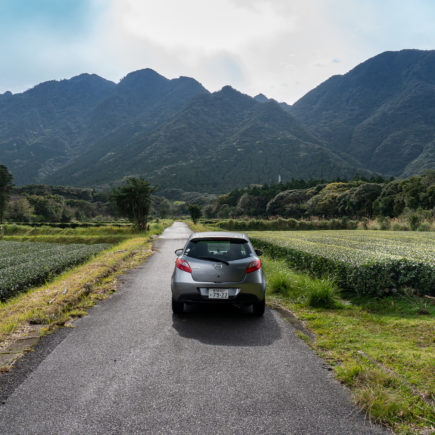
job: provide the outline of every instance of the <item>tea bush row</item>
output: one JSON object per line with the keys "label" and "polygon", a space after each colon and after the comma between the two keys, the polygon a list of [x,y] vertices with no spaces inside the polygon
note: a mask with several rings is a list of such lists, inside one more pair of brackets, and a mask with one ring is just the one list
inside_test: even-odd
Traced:
{"label": "tea bush row", "polygon": [[105,244],[89,245],[79,245],[75,244],[65,245],[42,243],[32,243],[0,241],[0,300],[4,301],[10,297],[14,296],[32,286],[44,283],[47,280],[69,268],[84,262],[94,255],[110,246]]}
{"label": "tea bush row", "polygon": [[427,294],[435,295],[435,258],[433,240],[421,240],[404,242],[398,241],[394,242],[393,238],[381,240],[372,240],[368,239],[360,242],[353,240],[350,233],[348,241],[343,234],[334,239],[331,234],[324,234],[324,241],[319,234],[316,240],[294,237],[294,234],[284,232],[271,234],[265,233],[250,233],[251,239],[256,248],[260,248],[273,258],[282,258],[291,266],[300,270],[308,271],[315,276],[329,276],[334,278],[340,287],[358,294],[384,295],[392,291],[410,287]]}

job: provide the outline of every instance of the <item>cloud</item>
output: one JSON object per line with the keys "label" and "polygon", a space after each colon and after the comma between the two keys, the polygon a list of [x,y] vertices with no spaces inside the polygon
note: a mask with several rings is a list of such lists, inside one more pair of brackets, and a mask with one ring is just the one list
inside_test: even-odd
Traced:
{"label": "cloud", "polygon": [[[206,2],[199,0],[163,0],[159,2],[132,0],[113,0],[105,20],[104,28],[109,29],[102,44],[104,48],[102,52],[115,54],[119,65],[133,69],[151,67],[168,76],[189,75],[195,77],[211,90],[216,90],[226,84],[230,84],[249,94],[264,92],[275,99],[292,101],[301,96],[315,84],[333,74],[339,72],[338,67],[331,60],[347,51],[346,43],[342,41],[335,30],[329,28],[322,18],[320,0],[310,0],[303,3],[263,0],[250,1],[242,0],[222,0],[218,2]],[[321,62],[323,66],[322,77],[317,71],[315,64]]]}
{"label": "cloud", "polygon": [[16,92],[44,80],[64,78],[83,72],[93,72],[116,82],[130,71],[149,67],[170,78],[182,75],[194,77],[213,92],[228,83],[251,96],[261,92],[280,101],[293,102],[334,74],[342,74],[367,58],[386,50],[395,50],[403,48],[435,48],[435,31],[432,24],[435,17],[435,7],[431,0],[363,0],[306,0],[302,2],[283,0],[116,0],[1,0],[0,5],[0,49],[2,53],[0,92],[10,89]]}

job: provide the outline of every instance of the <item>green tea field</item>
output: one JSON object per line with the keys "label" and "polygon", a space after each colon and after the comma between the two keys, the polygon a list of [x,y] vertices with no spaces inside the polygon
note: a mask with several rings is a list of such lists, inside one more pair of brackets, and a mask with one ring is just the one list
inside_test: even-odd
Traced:
{"label": "green tea field", "polygon": [[110,245],[104,244],[87,245],[79,244],[68,244],[68,245],[48,243],[39,243],[8,241],[0,241],[0,300],[5,300],[10,297],[15,295],[33,285],[37,285],[69,268],[85,261],[102,250],[107,248]]}
{"label": "green tea field", "polygon": [[435,233],[410,232],[341,230],[343,231],[253,231],[248,233],[255,246],[263,249],[273,257],[285,258],[290,265],[318,276],[328,275],[334,277],[342,288],[363,294],[393,292],[399,288],[409,287],[428,294],[433,294],[435,290]]}

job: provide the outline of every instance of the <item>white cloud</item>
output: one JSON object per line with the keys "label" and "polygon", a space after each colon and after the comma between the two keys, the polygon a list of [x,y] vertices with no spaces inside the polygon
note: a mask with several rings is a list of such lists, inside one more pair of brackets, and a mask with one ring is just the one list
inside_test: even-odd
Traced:
{"label": "white cloud", "polygon": [[[334,29],[330,29],[323,19],[321,0],[310,0],[303,3],[281,0],[223,0],[211,2],[200,0],[163,0],[159,2],[134,0],[112,0],[111,7],[101,25],[102,32],[99,42],[101,54],[105,53],[108,61],[116,59],[117,67],[111,68],[118,78],[131,70],[150,66],[168,77],[183,75],[193,76],[211,90],[217,90],[228,83],[250,94],[262,92],[276,99],[292,102],[328,76],[343,70],[343,65],[339,65],[333,60],[347,52],[346,42],[341,40]],[[321,74],[315,65],[319,63],[323,64]]]}
{"label": "white cloud", "polygon": [[334,74],[342,74],[369,57],[386,50],[405,48],[435,48],[435,31],[432,25],[435,9],[428,0],[402,0],[399,7],[396,0],[321,0],[289,1],[284,0],[87,0],[92,7],[85,22],[87,27],[74,32],[72,27],[67,38],[58,36],[59,29],[53,28],[35,29],[31,25],[14,31],[13,22],[0,40],[4,61],[0,67],[0,92],[9,89],[16,90],[43,80],[63,78],[82,72],[93,72],[112,80],[118,80],[131,71],[149,67],[170,78],[184,75],[194,77],[212,92],[227,84],[251,95],[261,92],[280,101],[291,103]]}
{"label": "white cloud", "polygon": [[229,0],[221,0],[212,2],[201,0],[163,0],[157,1],[119,0],[114,2],[114,13],[119,17],[126,32],[143,39],[165,46],[189,48],[208,53],[217,50],[239,50],[245,44],[257,39],[273,36],[278,30],[288,27],[288,21],[275,10],[270,2],[257,2],[255,7],[247,8]]}

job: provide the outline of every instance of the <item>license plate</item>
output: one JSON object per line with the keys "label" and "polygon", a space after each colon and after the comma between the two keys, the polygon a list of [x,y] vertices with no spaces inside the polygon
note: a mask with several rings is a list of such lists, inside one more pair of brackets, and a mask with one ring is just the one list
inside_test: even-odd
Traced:
{"label": "license plate", "polygon": [[210,288],[208,294],[209,299],[227,299],[229,298],[228,289]]}

